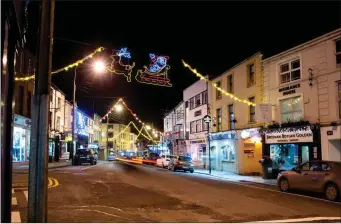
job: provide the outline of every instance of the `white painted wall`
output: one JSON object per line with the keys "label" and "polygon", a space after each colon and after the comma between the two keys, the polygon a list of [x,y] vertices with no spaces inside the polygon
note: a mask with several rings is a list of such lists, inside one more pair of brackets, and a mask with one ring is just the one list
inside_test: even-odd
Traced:
{"label": "white painted wall", "polygon": [[[337,126],[321,127],[321,136],[322,156],[322,160],[338,161],[341,162],[341,125]],[[333,134],[331,135],[327,135],[328,130],[333,132]]]}
{"label": "white painted wall", "polygon": [[[268,59],[263,60],[264,76],[264,102],[273,105],[273,119],[281,123],[282,122],[280,114],[281,109],[279,104],[279,100],[301,95],[303,99],[300,103],[303,108],[304,119],[308,120],[312,123],[317,123],[326,124],[335,121],[340,121],[338,111],[337,81],[340,80],[340,66],[336,66],[335,45],[335,40],[341,39],[341,29],[332,32],[296,47],[280,54],[274,56]],[[301,63],[301,79],[285,84],[280,84],[279,74],[280,64],[295,58],[299,58]],[[300,88],[297,88],[295,94],[284,96],[282,92],[279,92],[279,88],[300,83]],[[309,87],[309,68],[313,69],[314,78],[312,82],[313,86]]]}

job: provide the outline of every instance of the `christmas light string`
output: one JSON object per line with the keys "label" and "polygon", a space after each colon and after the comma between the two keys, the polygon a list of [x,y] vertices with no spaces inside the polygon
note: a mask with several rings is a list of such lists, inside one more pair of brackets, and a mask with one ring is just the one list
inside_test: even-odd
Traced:
{"label": "christmas light string", "polygon": [[[131,114],[135,119],[138,122],[142,125],[145,126],[145,123],[131,110],[123,100],[121,97],[111,108],[100,120],[101,121],[106,118],[108,118],[108,117],[112,110],[115,110],[115,107],[118,105],[123,104],[123,105]],[[164,133],[160,131],[156,130],[156,133],[163,135]]]}
{"label": "christmas light string", "polygon": [[[83,58],[71,64],[59,69],[55,71],[51,72],[51,75],[57,74],[61,72],[66,71],[71,68],[76,67],[81,64],[85,62],[87,60],[91,58],[96,54],[100,52],[105,49],[102,47],[98,47],[94,52]],[[35,78],[35,75],[30,75],[32,76],[22,77],[17,77],[16,76],[15,81],[27,81]]]}
{"label": "christmas light string", "polygon": [[206,82],[210,84],[216,89],[221,92],[225,95],[230,97],[232,99],[236,101],[244,103],[249,105],[256,106],[256,104],[251,102],[247,100],[243,100],[230,93],[229,93],[223,89],[219,87],[217,87],[217,84],[212,82],[206,78],[195,69],[194,69],[188,64],[183,60],[182,61],[182,62],[185,68],[186,67],[197,76],[201,78],[200,79],[205,81]]}
{"label": "christmas light string", "polygon": [[[135,62],[134,61],[132,65],[122,63],[122,57],[124,57],[130,59],[131,57],[130,51],[129,53],[127,50],[127,48],[123,48],[118,51],[120,52],[114,52],[113,55],[111,55],[112,62],[110,66],[111,67],[106,68],[106,70],[112,73],[119,75],[123,75],[127,78],[127,82],[131,82],[131,76],[132,70],[135,66]],[[120,66],[124,68],[124,69],[125,70],[120,72],[115,69],[115,64],[117,64],[117,60]],[[118,60],[116,59],[117,57],[118,59]]]}
{"label": "christmas light string", "polygon": [[[150,138],[145,135],[141,132],[141,135],[147,139],[155,143],[156,144],[160,143],[156,141],[152,138]],[[136,130],[139,130],[135,124],[134,122],[131,122],[133,126],[134,126]],[[148,131],[147,134],[149,134]]]}

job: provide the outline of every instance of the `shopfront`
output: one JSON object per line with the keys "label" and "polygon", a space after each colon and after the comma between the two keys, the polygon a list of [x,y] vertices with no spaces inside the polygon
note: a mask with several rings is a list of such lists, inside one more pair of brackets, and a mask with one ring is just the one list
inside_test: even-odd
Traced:
{"label": "shopfront", "polygon": [[214,133],[210,134],[210,145],[211,167],[212,170],[232,172],[236,173],[237,171],[237,144],[236,131],[226,131],[224,132]]}
{"label": "shopfront", "polygon": [[13,162],[20,162],[27,161],[29,158],[30,146],[31,124],[31,120],[28,118],[22,116],[16,115],[14,117],[13,138],[13,151],[12,149],[13,155]]}
{"label": "shopfront", "polygon": [[196,167],[207,168],[208,166],[207,158],[208,154],[206,152],[206,142],[208,142],[204,139],[192,139],[194,140],[189,140],[189,144],[187,146],[187,156],[189,156],[192,158],[193,162]]}
{"label": "shopfront", "polygon": [[310,126],[306,126],[308,127],[288,128],[272,130],[268,130],[264,136],[265,142],[263,149],[263,156],[269,156],[273,163],[272,169],[285,170],[289,170],[298,165],[305,162],[312,160],[321,159],[321,149],[320,144],[319,131],[315,131],[310,128]]}

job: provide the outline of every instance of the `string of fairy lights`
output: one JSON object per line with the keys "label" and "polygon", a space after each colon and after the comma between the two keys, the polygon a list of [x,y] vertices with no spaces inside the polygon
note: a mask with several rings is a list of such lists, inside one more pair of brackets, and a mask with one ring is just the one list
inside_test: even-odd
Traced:
{"label": "string of fairy lights", "polygon": [[183,60],[182,61],[183,65],[186,67],[197,76],[201,78],[200,79],[205,81],[206,82],[210,84],[216,89],[225,95],[230,97],[232,99],[236,101],[244,103],[252,106],[256,106],[256,104],[247,100],[245,100],[241,99],[219,87],[218,87],[216,83],[214,83],[205,77],[201,74],[195,69],[194,69],[188,64]]}
{"label": "string of fairy lights", "polygon": [[[102,47],[100,47],[95,50],[95,51],[83,58],[73,63],[66,66],[55,71],[51,72],[51,75],[57,74],[64,71],[68,71],[70,69],[74,67],[76,67],[80,65],[86,61],[87,60],[91,58],[96,54],[101,52],[105,49]],[[15,81],[26,81],[31,80],[35,78],[35,75],[30,75],[32,76],[21,77],[17,77],[16,76]]]}

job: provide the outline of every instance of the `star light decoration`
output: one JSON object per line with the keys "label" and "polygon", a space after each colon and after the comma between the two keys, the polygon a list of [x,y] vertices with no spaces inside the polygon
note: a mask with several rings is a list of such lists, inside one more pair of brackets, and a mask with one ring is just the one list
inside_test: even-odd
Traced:
{"label": "star light decoration", "polygon": [[138,70],[136,75],[135,78],[138,82],[146,84],[161,86],[166,87],[172,87],[172,83],[171,85],[170,80],[168,77],[168,72],[170,68],[170,67],[167,63],[170,57],[166,56],[157,56],[154,54],[149,54],[149,55],[151,62],[149,66],[143,66],[143,69]]}
{"label": "star light decoration", "polygon": [[131,59],[131,55],[127,48],[121,48],[119,51],[113,50],[113,53],[110,58],[112,59],[112,61],[110,67],[107,68],[107,71],[111,72],[113,74],[119,75],[123,75],[126,77],[127,81],[127,82],[131,82],[131,76],[132,70],[135,66],[135,62],[134,62],[131,64],[132,65],[123,63],[123,59],[125,58],[127,59]]}

